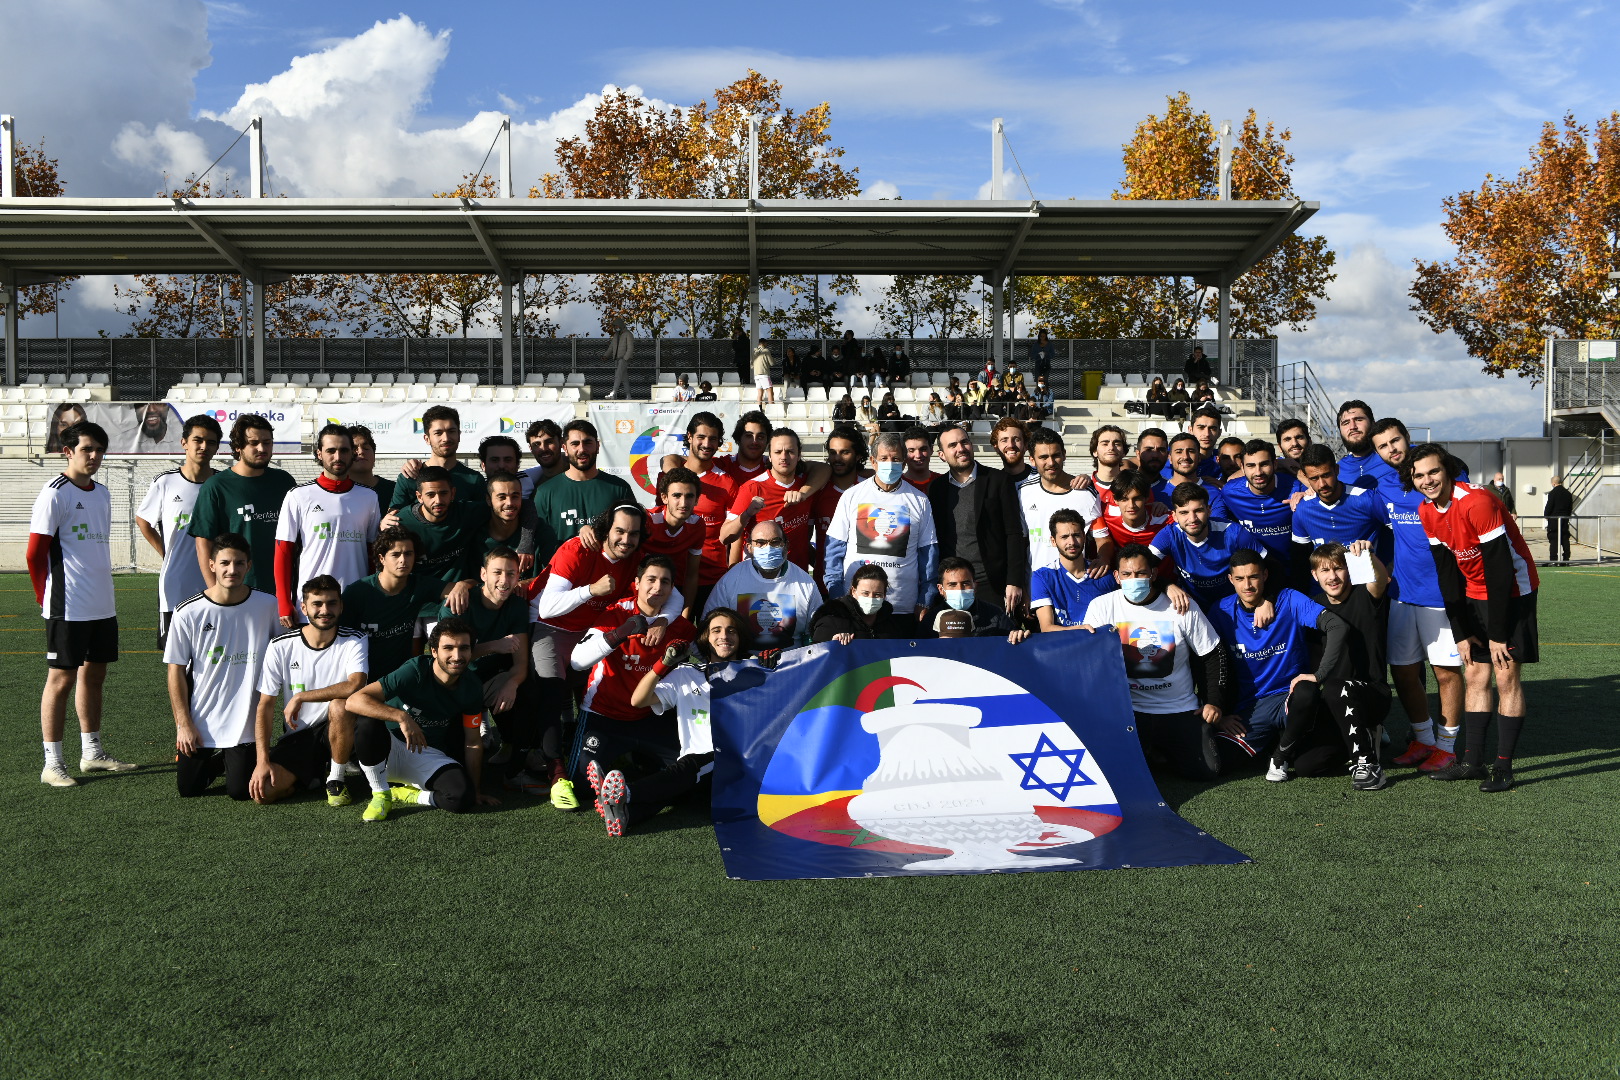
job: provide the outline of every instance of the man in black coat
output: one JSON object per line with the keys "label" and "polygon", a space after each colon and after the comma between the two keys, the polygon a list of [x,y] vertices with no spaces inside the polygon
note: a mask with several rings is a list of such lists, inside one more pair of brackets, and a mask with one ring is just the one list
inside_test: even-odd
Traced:
{"label": "man in black coat", "polygon": [[1572,494],[1563,486],[1561,476],[1553,473],[1544,506],[1544,515],[1547,520],[1547,536],[1549,547],[1549,563],[1559,563],[1559,545],[1562,545],[1562,562],[1568,563],[1570,559],[1570,517],[1574,510]]}
{"label": "man in black coat", "polygon": [[938,447],[949,472],[929,484],[928,495],[933,513],[941,560],[951,556],[967,559],[975,568],[978,593],[988,602],[998,603],[1011,614],[1023,603],[1029,571],[1027,537],[1014,485],[1001,470],[976,464],[971,436],[962,426],[947,425],[938,435]]}

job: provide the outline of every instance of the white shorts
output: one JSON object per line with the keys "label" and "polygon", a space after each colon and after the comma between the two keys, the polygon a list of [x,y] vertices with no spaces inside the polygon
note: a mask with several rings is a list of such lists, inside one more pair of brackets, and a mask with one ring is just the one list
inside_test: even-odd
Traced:
{"label": "white shorts", "polygon": [[1460,667],[1461,663],[1446,609],[1423,606],[1397,601],[1392,604],[1389,614],[1387,643],[1388,663],[1398,666],[1418,664],[1427,659],[1432,666],[1453,668]]}
{"label": "white shorts", "polygon": [[772,380],[770,375],[766,374],[756,374],[754,377],[754,384],[758,390],[772,389]]}
{"label": "white shorts", "polygon": [[459,762],[433,747],[424,747],[420,752],[412,752],[401,739],[391,735],[392,744],[387,762],[387,777],[390,782],[425,788],[434,776],[447,767],[459,767]]}

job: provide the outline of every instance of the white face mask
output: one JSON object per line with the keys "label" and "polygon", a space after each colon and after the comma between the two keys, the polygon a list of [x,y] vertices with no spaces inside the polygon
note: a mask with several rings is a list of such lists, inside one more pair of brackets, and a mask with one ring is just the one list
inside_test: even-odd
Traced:
{"label": "white face mask", "polygon": [[880,612],[885,601],[883,597],[856,596],[855,600],[862,612],[867,615],[874,615]]}

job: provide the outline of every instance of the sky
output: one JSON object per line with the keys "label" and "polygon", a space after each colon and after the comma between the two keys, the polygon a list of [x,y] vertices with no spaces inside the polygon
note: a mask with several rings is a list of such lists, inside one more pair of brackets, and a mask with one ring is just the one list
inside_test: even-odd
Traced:
{"label": "sky", "polygon": [[[1249,108],[1293,132],[1295,190],[1322,207],[1306,229],[1324,234],[1339,256],[1337,279],[1307,332],[1279,331],[1282,362],[1308,361],[1332,398],[1357,397],[1447,438],[1540,434],[1540,389],[1527,380],[1486,377],[1453,336],[1433,334],[1408,308],[1413,259],[1447,258],[1441,200],[1523,166],[1543,123],[1570,113],[1588,124],[1613,107],[1615,77],[1605,54],[1620,25],[1617,9],[1579,0],[1306,5],[1236,1],[1219,5],[1128,0],[951,0],[771,5],[710,0],[700,5],[623,0],[611,9],[554,4],[463,6],[239,0],[52,0],[9,15],[10,56],[0,70],[0,111],[16,114],[19,137],[58,158],[71,196],[146,196],[220,155],[252,115],[264,115],[272,192],[298,196],[414,196],[450,186],[481,162],[503,114],[514,118],[514,178],[520,191],[549,168],[556,139],[578,133],[605,88],[622,85],[657,101],[689,105],[754,68],[781,82],[792,107],[831,103],[833,138],[871,196],[968,199],[988,196],[991,118],[1002,116],[1018,166],[1008,178],[1008,196],[1106,198],[1119,182],[1121,143],[1172,94],[1187,90],[1196,108],[1237,124]],[[62,317],[62,334],[121,333],[128,322],[113,311],[112,278],[81,281]],[[219,173],[245,174],[245,140],[219,164]],[[844,313],[846,324],[864,333],[871,319],[858,301]],[[24,334],[54,334],[51,321],[29,319]]]}

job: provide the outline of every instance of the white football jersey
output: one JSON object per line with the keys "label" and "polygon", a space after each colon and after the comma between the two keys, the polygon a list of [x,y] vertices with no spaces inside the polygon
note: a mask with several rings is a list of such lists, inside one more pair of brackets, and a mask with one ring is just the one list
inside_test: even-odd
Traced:
{"label": "white football jersey", "polygon": [[[339,628],[336,638],[326,647],[318,649],[310,645],[304,635],[305,628],[279,635],[270,641],[258,682],[259,693],[285,699],[297,693],[325,688],[344,681],[357,672],[365,675],[368,671],[368,638],[358,630]],[[301,705],[295,724],[288,724],[287,731],[307,727],[326,718],[329,702],[316,702]]]}
{"label": "white football jersey", "polygon": [[369,549],[380,529],[381,512],[375,493],[369,489],[356,486],[337,494],[324,488],[315,480],[299,485],[287,494],[282,505],[276,531],[276,540],[300,543],[297,580],[294,584],[294,600],[299,600],[299,591],[304,583],[320,575],[331,575],[343,588],[369,574]]}
{"label": "white football jersey", "polygon": [[656,685],[652,712],[662,715],[672,709],[676,711],[681,756],[713,753],[712,730],[710,724],[710,684],[702,669],[689,664],[683,664],[667,674]]}
{"label": "white football jersey", "polygon": [[1019,487],[1017,493],[1028,538],[1030,567],[1031,573],[1040,568],[1059,565],[1059,554],[1049,535],[1050,516],[1059,509],[1067,508],[1076,511],[1082,523],[1081,528],[1083,532],[1102,514],[1100,500],[1090,491],[1072,490],[1056,493],[1046,491],[1037,473],[1026,479]]}
{"label": "white football jersey", "polygon": [[80,488],[60,473],[35,498],[29,532],[50,537],[49,562],[42,609],[43,617],[76,621],[93,621],[116,616],[110,556],[111,509],[108,488],[92,479],[90,490]]}
{"label": "white football jersey", "polygon": [[198,562],[194,537],[189,536],[189,525],[202,482],[190,482],[177,467],[155,478],[136,513],[159,533],[164,545],[164,556],[159,575],[159,610],[164,613],[171,612],[179,603],[202,592],[206,586]]}
{"label": "white football jersey", "polygon": [[250,591],[245,601],[232,605],[217,604],[204,593],[183,602],[173,611],[163,662],[186,666],[192,682],[191,703],[192,717],[204,747],[228,747],[255,742],[254,716],[263,659],[272,638],[282,633],[276,599],[266,592]]}

